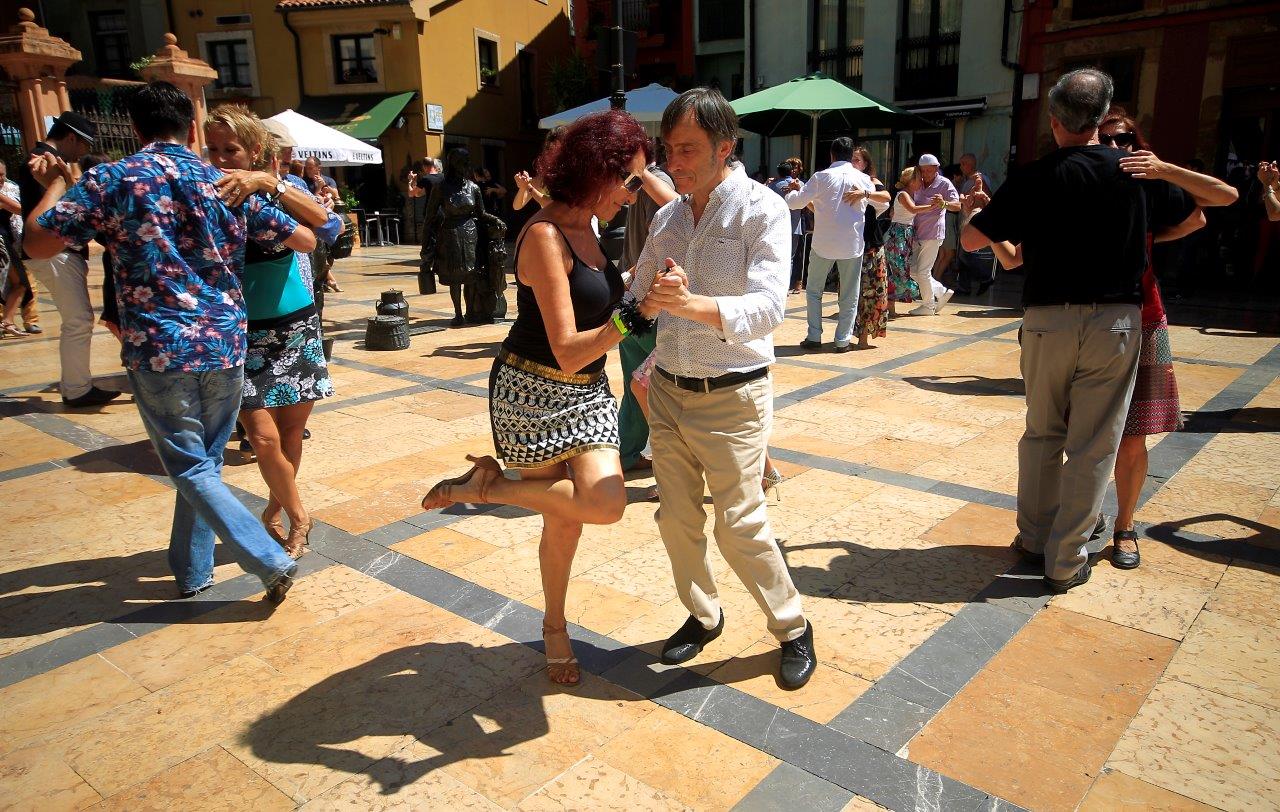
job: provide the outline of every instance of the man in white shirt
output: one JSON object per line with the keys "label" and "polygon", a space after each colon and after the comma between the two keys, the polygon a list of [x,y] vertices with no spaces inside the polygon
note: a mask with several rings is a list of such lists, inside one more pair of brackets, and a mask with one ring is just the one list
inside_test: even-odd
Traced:
{"label": "man in white shirt", "polygon": [[766,615],[769,630],[782,645],[779,681],[788,690],[804,686],[816,667],[812,631],[770,525],[761,483],[772,420],[773,397],[769,366],[775,361],[771,333],[783,321],[790,261],[790,219],[785,203],[770,189],[749,179],[732,156],[738,130],[736,114],[717,90],[699,87],[678,96],[664,112],[661,132],[668,149],[667,171],[682,197],[663,206],[655,216],[631,286],[658,307],[656,363],[649,390],[650,424],[654,471],[661,496],[657,522],[671,561],[678,594],[691,617],[663,646],[663,662],[678,663],[692,659],[723,631],[724,617],[707,553],[703,488],[709,488],[715,507],[714,535],[721,553]]}
{"label": "man in white shirt", "polygon": [[[835,352],[846,352],[852,349],[851,342],[855,308],[859,298],[863,244],[864,212],[869,199],[874,199],[877,194],[870,178],[851,164],[854,145],[849,137],[839,137],[831,145],[831,166],[817,173],[804,185],[794,179],[786,196],[787,205],[793,210],[799,210],[810,204],[814,207],[815,221],[806,290],[808,331],[800,347],[814,349],[821,348],[822,300],[826,278],[833,264],[837,267],[839,276],[838,317],[835,334]],[[845,194],[854,192],[856,203],[846,202]]]}

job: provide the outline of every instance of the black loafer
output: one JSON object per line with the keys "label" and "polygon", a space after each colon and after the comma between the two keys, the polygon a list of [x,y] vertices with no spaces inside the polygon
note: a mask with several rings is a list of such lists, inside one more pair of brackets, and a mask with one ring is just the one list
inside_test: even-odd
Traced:
{"label": "black loafer", "polygon": [[1045,561],[1045,556],[1042,552],[1038,553],[1031,551],[1023,546],[1020,536],[1016,536],[1013,542],[1010,546],[1024,561],[1028,563],[1042,566]]}
{"label": "black loafer", "polygon": [[780,686],[787,690],[795,690],[801,688],[809,681],[816,669],[817,660],[813,642],[813,631],[811,623],[806,623],[806,628],[803,634],[794,640],[782,643],[779,676]]}
{"label": "black loafer", "polygon": [[799,347],[806,349],[820,349],[822,345],[820,341],[813,341],[806,338],[800,342]]}
{"label": "black loafer", "polygon": [[836,345],[833,352],[840,353],[846,353],[852,351],[854,348],[852,344],[848,344],[844,345]]}
{"label": "black loafer", "polygon": [[61,398],[64,405],[73,408],[84,408],[104,405],[119,397],[121,393],[117,391],[104,390],[92,385],[90,390],[84,395],[74,398]]}
{"label": "black loafer", "polygon": [[297,573],[298,566],[295,564],[284,573],[280,575],[270,587],[266,591],[266,597],[269,602],[277,605],[283,602],[287,593],[294,584],[293,576]]}
{"label": "black loafer", "polygon": [[663,644],[661,659],[664,664],[673,665],[689,661],[698,655],[705,646],[720,636],[724,626],[724,614],[722,609],[718,623],[712,630],[705,629],[696,617],[690,616],[680,629]]}
{"label": "black loafer", "polygon": [[1044,579],[1049,589],[1056,594],[1064,594],[1073,588],[1087,583],[1091,575],[1091,566],[1088,560],[1082,566],[1072,577],[1062,580],[1050,578],[1046,576]]}
{"label": "black loafer", "polygon": [[211,580],[210,582],[194,590],[180,592],[180,598],[187,599],[210,589],[213,585],[215,583]]}
{"label": "black loafer", "polygon": [[[1132,530],[1116,531],[1113,536],[1113,547],[1111,557],[1112,564],[1115,568],[1128,570],[1137,568],[1140,564],[1140,553],[1138,549],[1138,534]],[[1122,540],[1129,540],[1133,542],[1134,548],[1132,552],[1120,550],[1118,542]]]}

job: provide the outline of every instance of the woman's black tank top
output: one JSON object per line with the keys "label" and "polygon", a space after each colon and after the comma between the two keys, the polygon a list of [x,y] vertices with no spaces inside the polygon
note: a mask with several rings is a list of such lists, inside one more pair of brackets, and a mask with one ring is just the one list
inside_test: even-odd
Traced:
{"label": "woman's black tank top", "polygon": [[[610,318],[625,289],[621,275],[615,264],[607,259],[604,268],[598,272],[578,257],[571,244],[557,225],[552,223],[569,248],[573,261],[568,280],[577,331],[591,330],[605,324]],[[507,351],[545,366],[560,369],[550,345],[545,326],[533,289],[520,281],[517,273],[517,317],[502,347]],[[582,368],[581,373],[592,374],[602,370],[605,364],[605,355]],[[524,237],[523,233],[516,249],[516,266]]]}

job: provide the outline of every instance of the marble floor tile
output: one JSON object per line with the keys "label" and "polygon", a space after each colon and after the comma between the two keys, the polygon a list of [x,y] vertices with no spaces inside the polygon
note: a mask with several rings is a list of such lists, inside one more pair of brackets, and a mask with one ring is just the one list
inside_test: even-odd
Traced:
{"label": "marble floor tile", "polygon": [[62,759],[59,747],[35,746],[0,755],[0,801],[6,809],[21,810],[86,809],[97,803],[101,797],[79,774]]}
{"label": "marble floor tile", "polygon": [[259,660],[247,655],[119,707],[115,713],[68,728],[58,740],[67,764],[104,796],[112,795],[181,762],[235,733],[242,725],[261,715],[297,687]]}
{"label": "marble floor tile", "polygon": [[391,549],[410,557],[444,570],[453,571],[465,565],[494,553],[498,548],[493,545],[450,528],[439,528],[392,545]]}
{"label": "marble floor tile", "polygon": [[[597,758],[693,808],[711,810],[727,810],[765,777],[779,762],[770,756],[665,708],[658,708],[633,728],[614,739],[594,754]],[[653,747],[655,741],[665,742],[663,747]]]}
{"label": "marble floor tile", "polygon": [[1128,571],[1116,570],[1107,560],[1095,563],[1089,583],[1051,599],[1051,605],[1163,636],[1180,641],[1213,592],[1213,582],[1144,568]]}
{"label": "marble floor tile", "polygon": [[267,812],[291,810],[296,806],[289,798],[220,746],[213,748],[165,770],[149,780],[133,786],[103,800],[95,809],[123,812],[166,812],[176,807],[187,806],[211,812],[235,812],[246,809],[261,810]]}
{"label": "marble floor tile", "polygon": [[1280,763],[1280,711],[1248,703],[1216,692],[1174,680],[1159,683],[1115,748],[1108,765],[1133,777],[1182,795],[1226,810],[1250,810],[1274,807],[1276,800],[1273,764]]}
{"label": "marble floor tile", "polygon": [[900,614],[891,614],[852,599],[841,599],[844,591],[838,591],[832,598],[809,599],[805,604],[805,612],[815,631],[815,645],[820,647],[823,662],[855,677],[875,682],[947,621],[951,617],[943,612],[914,604],[892,604],[891,610]]}
{"label": "marble floor tile", "polygon": [[936,524],[923,534],[922,539],[935,544],[962,547],[977,553],[994,556],[1013,564],[1016,558],[1008,548],[1016,534],[1016,515],[1014,511],[976,503],[965,503],[959,509]]}
{"label": "marble floor tile", "polygon": [[1146,812],[1151,809],[1163,812],[1210,812],[1218,807],[1206,805],[1127,775],[1117,770],[1107,769],[1100,775],[1079,807],[1079,812]]}
{"label": "marble floor tile", "polygon": [[353,776],[300,807],[308,812],[413,812],[426,809],[468,810],[474,812],[498,812],[502,808],[443,771],[431,767],[428,763],[434,753],[416,739],[404,748],[372,764],[363,772]]}
{"label": "marble floor tile", "polygon": [[392,594],[391,587],[346,567],[333,566],[299,579],[285,603],[276,608],[261,600],[237,601],[186,623],[177,623],[105,651],[102,656],[148,689],[154,691],[197,673],[294,635],[303,629],[328,620]]}
{"label": "marble floor tile", "polygon": [[[69,726],[104,714],[119,706],[147,695],[149,691],[99,655],[94,655],[57,668],[0,690],[0,706],[5,710],[0,716],[0,755],[17,749],[34,740],[46,739]],[[83,687],[92,685],[92,691],[84,691]]]}
{"label": "marble floor tile", "polygon": [[1214,612],[1280,628],[1280,567],[1267,567],[1262,565],[1234,564],[1227,568],[1210,597],[1207,608]]}
{"label": "marble floor tile", "polygon": [[[619,627],[656,609],[658,605],[619,591],[610,587],[579,578],[570,580],[565,609],[566,619],[570,622],[610,636]],[[540,591],[526,602],[540,611],[545,609],[545,595]]]}
{"label": "marble floor tile", "polygon": [[820,665],[809,683],[801,691],[788,691],[778,685],[777,676],[780,660],[780,647],[775,643],[759,642],[708,673],[712,679],[756,697],[774,706],[786,709],[819,723],[826,724],[871,687],[872,683],[820,663],[824,653],[819,647]]}
{"label": "marble floor tile", "polygon": [[1170,663],[1165,676],[1169,679],[1177,680],[1280,712],[1280,629],[1209,611],[1200,613]]}
{"label": "marble floor tile", "polygon": [[524,812],[568,812],[581,809],[625,809],[640,812],[672,812],[690,809],[670,796],[648,785],[636,778],[592,756],[588,756],[520,803],[516,808]]}

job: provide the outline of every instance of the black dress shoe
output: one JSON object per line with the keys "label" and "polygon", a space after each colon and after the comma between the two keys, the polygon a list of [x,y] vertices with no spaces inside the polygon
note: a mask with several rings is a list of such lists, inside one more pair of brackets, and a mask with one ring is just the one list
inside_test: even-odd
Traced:
{"label": "black dress shoe", "polygon": [[662,663],[670,665],[679,664],[695,658],[705,646],[720,636],[724,626],[724,614],[722,609],[718,623],[712,630],[705,629],[696,617],[690,616],[683,626],[664,643],[661,657]]}
{"label": "black dress shoe", "polygon": [[[1113,546],[1111,558],[1112,565],[1117,568],[1127,570],[1137,568],[1140,564],[1140,553],[1138,549],[1138,534],[1132,530],[1122,530],[1114,532],[1113,539]],[[1120,540],[1132,540],[1134,548],[1133,552],[1124,551],[1119,548]]]}
{"label": "black dress shoe", "polygon": [[73,408],[79,408],[92,407],[104,405],[119,397],[121,393],[117,391],[104,390],[92,385],[90,390],[84,395],[74,398],[61,398],[64,405]]}
{"label": "black dress shoe", "polygon": [[820,349],[822,345],[820,341],[813,341],[806,338],[800,342],[799,347],[806,349]]}
{"label": "black dress shoe", "polygon": [[180,592],[180,597],[184,599],[188,599],[209,589],[213,586],[214,582],[211,580],[210,582],[194,590]]}
{"label": "black dress shoe", "polygon": [[807,622],[805,631],[799,638],[782,643],[779,676],[780,686],[787,690],[795,690],[804,686],[810,679],[816,669],[817,660],[813,642],[813,631],[811,623]]}
{"label": "black dress shoe", "polygon": [[1023,546],[1020,535],[1015,537],[1011,547],[1022,559],[1028,563],[1036,565],[1043,566],[1045,560],[1045,556],[1041,551],[1040,553],[1034,552]]}
{"label": "black dress shoe", "polygon": [[39,324],[26,324],[25,327],[25,333],[36,335],[41,334],[44,332]]}
{"label": "black dress shoe", "polygon": [[1064,594],[1073,588],[1087,583],[1091,575],[1091,566],[1087,559],[1082,567],[1072,576],[1068,579],[1062,580],[1050,578],[1046,576],[1044,579],[1049,589],[1056,594]]}
{"label": "black dress shoe", "polygon": [[847,344],[843,345],[836,345],[833,352],[840,353],[846,353],[852,351],[854,348],[852,344]]}

